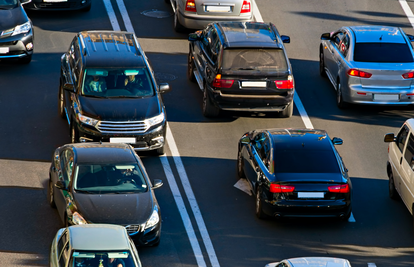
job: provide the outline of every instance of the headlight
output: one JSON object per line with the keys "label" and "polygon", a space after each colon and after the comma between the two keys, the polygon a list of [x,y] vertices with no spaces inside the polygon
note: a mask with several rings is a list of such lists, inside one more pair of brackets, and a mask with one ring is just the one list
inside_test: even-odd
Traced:
{"label": "headlight", "polygon": [[158,224],[160,217],[159,219],[158,208],[159,207],[155,206],[153,211],[149,219],[146,224],[145,229],[151,228],[152,227],[156,225],[157,224]]}
{"label": "headlight", "polygon": [[31,28],[31,24],[29,20],[28,22],[25,23],[17,26],[14,29],[14,33],[13,31],[12,36],[25,33],[29,32]]}
{"label": "headlight", "polygon": [[72,216],[72,223],[75,225],[87,224],[86,220],[77,212],[74,212]]}
{"label": "headlight", "polygon": [[79,113],[76,115],[78,116],[78,120],[83,123],[88,125],[95,126],[96,126],[96,125],[99,121],[95,119],[93,119],[89,117],[82,115]]}
{"label": "headlight", "polygon": [[164,121],[165,117],[164,112],[163,112],[158,115],[149,119],[144,120],[146,121],[146,122],[150,127],[155,125],[159,124]]}

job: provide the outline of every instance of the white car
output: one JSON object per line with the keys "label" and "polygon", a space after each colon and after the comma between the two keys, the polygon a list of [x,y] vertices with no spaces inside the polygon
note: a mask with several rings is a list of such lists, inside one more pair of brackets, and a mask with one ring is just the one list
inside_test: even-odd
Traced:
{"label": "white car", "polygon": [[265,266],[266,267],[351,267],[351,265],[348,260],[340,258],[328,257],[302,257],[298,258],[292,258],[283,260],[279,262],[270,263]]}
{"label": "white car", "polygon": [[403,124],[396,137],[393,133],[386,134],[384,138],[384,142],[389,142],[388,151],[387,172],[389,179],[389,195],[392,199],[396,199],[399,195],[414,218],[414,119],[409,119]]}

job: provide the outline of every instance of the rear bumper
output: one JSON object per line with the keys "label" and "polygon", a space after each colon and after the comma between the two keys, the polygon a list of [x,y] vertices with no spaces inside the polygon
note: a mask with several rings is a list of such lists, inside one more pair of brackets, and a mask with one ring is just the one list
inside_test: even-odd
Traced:
{"label": "rear bumper", "polygon": [[80,10],[86,8],[91,5],[92,1],[93,0],[69,0],[58,2],[44,2],[44,0],[32,0],[32,1],[24,6],[26,9],[33,10],[48,10],[52,11],[63,10]]}
{"label": "rear bumper", "polygon": [[250,22],[254,21],[253,14],[253,12],[250,13],[246,15],[234,16],[216,16],[200,15],[188,12],[182,13],[180,10],[178,14],[178,19],[181,25],[182,25],[186,28],[190,29],[194,29],[198,30],[203,29],[210,23],[217,21],[227,21],[246,22]]}
{"label": "rear bumper", "polygon": [[[366,88],[359,84],[357,85],[353,84],[348,86],[347,90],[343,90],[343,98],[345,102],[356,104],[362,104],[385,105],[392,105],[401,106],[410,105],[414,104],[414,95],[408,95],[410,94],[414,94],[414,87],[406,88],[402,89],[396,88]],[[382,99],[375,99],[379,96]]]}

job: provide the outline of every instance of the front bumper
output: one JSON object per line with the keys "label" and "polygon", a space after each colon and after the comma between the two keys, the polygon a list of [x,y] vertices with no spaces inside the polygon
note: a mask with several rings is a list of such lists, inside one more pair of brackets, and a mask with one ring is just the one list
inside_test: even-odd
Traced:
{"label": "front bumper", "polygon": [[406,88],[402,89],[398,88],[369,88],[363,87],[359,84],[353,84],[348,86],[347,90],[343,90],[343,97],[344,101],[350,103],[354,104],[391,105],[401,106],[412,105],[414,104],[414,87]]}
{"label": "front bumper", "polygon": [[166,122],[164,121],[163,123],[150,129],[143,133],[137,134],[104,134],[100,132],[95,128],[85,125],[77,125],[79,136],[79,142],[90,142],[88,141],[97,142],[110,142],[110,138],[115,137],[131,137],[135,138],[136,142],[134,143],[128,143],[136,150],[145,151],[154,150],[163,147],[165,143],[166,131]]}
{"label": "front bumper", "polygon": [[63,10],[79,10],[84,9],[91,5],[92,1],[93,0],[69,0],[58,2],[49,2],[42,0],[32,0],[32,1],[24,6],[26,9],[33,10],[48,10],[52,11]]}
{"label": "front bumper", "polygon": [[254,21],[253,14],[253,12],[249,13],[251,14],[236,16],[220,16],[202,15],[194,14],[194,12],[187,12],[183,13],[179,11],[178,19],[181,25],[182,25],[186,28],[190,29],[194,29],[198,30],[203,29],[210,23],[217,21],[225,21],[246,22],[250,22]]}
{"label": "front bumper", "polygon": [[11,36],[0,38],[0,59],[15,58],[22,58],[33,55],[33,28],[28,33],[15,35],[16,36]]}
{"label": "front bumper", "polygon": [[158,224],[153,227],[140,231],[135,234],[130,234],[131,239],[134,241],[135,245],[140,246],[150,246],[158,244],[160,242],[161,232],[161,220]]}

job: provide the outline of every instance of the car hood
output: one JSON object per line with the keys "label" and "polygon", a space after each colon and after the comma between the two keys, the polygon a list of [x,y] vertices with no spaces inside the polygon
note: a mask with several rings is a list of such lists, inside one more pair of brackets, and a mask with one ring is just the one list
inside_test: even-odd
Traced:
{"label": "car hood", "polygon": [[116,121],[125,120],[127,121],[142,120],[153,117],[160,114],[162,110],[159,102],[157,96],[142,98],[96,98],[81,96],[79,100],[80,107],[84,115],[101,120],[108,121]]}
{"label": "car hood", "polygon": [[346,181],[343,177],[341,173],[277,173],[275,174],[276,178],[276,181],[281,182],[308,182],[313,183],[317,182],[328,183],[345,183]]}
{"label": "car hood", "polygon": [[24,24],[25,23],[29,20],[24,10],[21,6],[18,6],[18,7],[10,9],[4,10],[0,9],[0,32],[6,30],[11,29],[18,25]]}
{"label": "car hood", "polygon": [[82,216],[88,221],[94,223],[127,224],[141,224],[146,222],[152,213],[154,203],[150,191],[144,193],[130,194],[94,194],[74,193],[74,198],[77,209]]}

